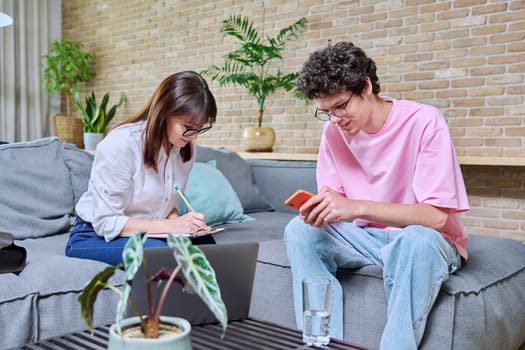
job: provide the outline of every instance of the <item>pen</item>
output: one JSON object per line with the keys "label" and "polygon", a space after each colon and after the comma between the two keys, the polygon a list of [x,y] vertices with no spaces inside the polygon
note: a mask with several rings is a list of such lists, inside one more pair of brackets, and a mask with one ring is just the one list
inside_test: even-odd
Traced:
{"label": "pen", "polygon": [[190,211],[194,212],[195,211],[188,200],[184,194],[176,184],[174,187],[174,188],[182,199]]}

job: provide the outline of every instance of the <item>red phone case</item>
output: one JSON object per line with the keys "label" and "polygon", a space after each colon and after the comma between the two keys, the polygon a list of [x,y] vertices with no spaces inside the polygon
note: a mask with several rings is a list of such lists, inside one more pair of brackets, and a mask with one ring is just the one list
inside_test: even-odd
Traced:
{"label": "red phone case", "polygon": [[315,195],[305,190],[298,190],[287,199],[285,200],[284,204],[287,206],[297,210],[310,198]]}

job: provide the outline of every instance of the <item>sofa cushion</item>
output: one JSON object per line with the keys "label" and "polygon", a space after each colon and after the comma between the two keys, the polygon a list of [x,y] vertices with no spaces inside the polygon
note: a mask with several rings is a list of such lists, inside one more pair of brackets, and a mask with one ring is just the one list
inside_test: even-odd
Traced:
{"label": "sofa cushion", "polygon": [[69,171],[64,162],[61,142],[56,138],[52,137],[29,142],[12,143],[0,146],[0,163],[2,167],[0,174],[0,230],[11,233],[18,239],[40,237],[66,231],[70,225],[70,216],[74,215],[75,198]]}
{"label": "sofa cushion", "polygon": [[[28,250],[27,264],[24,270],[19,274],[3,274],[0,292],[0,337],[0,348],[10,348],[21,344],[39,340],[42,335],[49,337],[87,328],[80,315],[80,309],[77,298],[87,282],[107,265],[98,261],[73,258],[64,256],[64,248],[69,234],[65,233],[36,239],[27,239],[15,242]],[[94,320],[97,325],[112,323],[114,319],[114,313],[119,297],[114,291],[108,289],[101,292],[95,304],[95,315]],[[117,286],[121,286],[124,279],[124,272],[119,270],[111,279],[111,283]]]}
{"label": "sofa cushion", "polygon": [[[207,163],[196,162],[191,170],[184,193],[191,205],[196,211],[204,214],[208,225],[213,226],[225,223],[236,223],[254,220],[243,213],[243,208],[236,193],[228,181],[220,171],[216,169],[214,160]],[[179,212],[181,215],[186,213],[190,210],[181,199],[179,206]]]}
{"label": "sofa cushion", "polygon": [[263,242],[259,244],[259,251],[250,307],[249,316],[258,319],[265,320],[285,326],[294,329],[296,328],[295,317],[293,309],[293,293],[291,271],[289,266],[285,247],[282,240],[272,240]]}
{"label": "sofa cushion", "polygon": [[7,349],[23,343],[36,340],[38,332],[38,317],[34,317],[38,314],[38,291],[35,286],[28,284],[27,281],[20,278],[14,273],[1,275],[2,285],[0,289],[0,307],[1,311],[0,316],[0,348]]}
{"label": "sofa cushion", "polygon": [[221,226],[225,228],[225,231],[214,236],[215,241],[219,244],[224,243],[247,242],[261,242],[273,240],[282,240],[284,228],[294,216],[293,214],[274,211],[276,212],[259,212],[250,214],[251,217],[255,219],[255,222],[244,222],[231,225],[228,224]]}
{"label": "sofa cushion", "polygon": [[67,144],[63,144],[63,155],[65,163],[69,170],[71,175],[71,179],[74,195],[74,199],[75,203],[79,200],[83,193],[87,191],[93,159],[93,155],[83,150],[71,146]]}
{"label": "sofa cushion", "polygon": [[[525,340],[525,318],[523,314],[525,307],[525,243],[510,239],[476,235],[470,235],[469,246],[469,261],[445,282],[429,317],[421,349],[517,349]],[[337,276],[344,290],[345,339],[373,348],[378,348],[380,339],[386,320],[386,311],[387,307],[382,278],[382,268],[375,266],[367,266],[354,270],[339,270]],[[291,273],[283,241],[269,241],[260,244],[257,271],[267,271],[256,278],[266,288],[264,293],[253,292],[250,316],[294,326],[286,310],[280,315],[273,307],[270,315],[263,306],[272,298],[276,298],[284,292],[291,297],[291,293],[280,289],[283,283],[290,285]],[[268,274],[272,275],[274,287],[268,278]],[[374,322],[363,322],[363,320],[374,320]]]}
{"label": "sofa cushion", "polygon": [[244,209],[244,213],[251,213],[261,211],[269,211],[273,209],[259,189],[255,184],[252,171],[250,165],[236,153],[224,148],[220,148],[216,150],[208,147],[198,146],[196,158],[197,162],[206,162],[210,160],[215,160],[217,167],[224,175],[228,180],[237,194]]}
{"label": "sofa cushion", "polygon": [[297,211],[284,205],[284,200],[299,189],[307,190],[313,193],[317,193],[316,182],[316,162],[310,161],[289,161],[251,159],[247,161],[251,166],[254,177],[255,183],[275,210],[285,212],[296,214]]}
{"label": "sofa cushion", "polygon": [[[446,336],[451,336],[451,349],[476,349],[471,339],[477,339],[484,349],[514,349],[525,342],[525,244],[516,240],[505,238],[475,235],[470,235],[468,247],[469,259],[463,267],[444,284],[441,295],[444,300],[443,294],[450,295],[452,302],[447,304],[447,308],[453,308],[453,324],[463,326],[455,328],[450,327]],[[430,328],[435,331],[443,328],[438,326]]]}

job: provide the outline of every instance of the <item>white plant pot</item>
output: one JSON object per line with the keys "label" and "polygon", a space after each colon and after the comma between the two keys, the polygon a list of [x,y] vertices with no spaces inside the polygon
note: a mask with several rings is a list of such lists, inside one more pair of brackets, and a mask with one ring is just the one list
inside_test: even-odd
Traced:
{"label": "white plant pot", "polygon": [[103,133],[97,133],[85,132],[83,135],[84,145],[84,149],[89,151],[93,151],[95,150],[98,143],[103,139],[104,135]]}
{"label": "white plant pot", "polygon": [[[154,339],[142,338],[130,338],[122,336],[116,332],[116,325],[114,324],[110,327],[108,349],[111,350],[145,350],[149,349],[156,350],[192,350],[190,332],[191,334],[191,325],[187,320],[177,317],[161,316],[161,323],[177,326],[182,332],[163,338]],[[121,325],[121,330],[140,324],[139,317],[133,317],[122,320]]]}

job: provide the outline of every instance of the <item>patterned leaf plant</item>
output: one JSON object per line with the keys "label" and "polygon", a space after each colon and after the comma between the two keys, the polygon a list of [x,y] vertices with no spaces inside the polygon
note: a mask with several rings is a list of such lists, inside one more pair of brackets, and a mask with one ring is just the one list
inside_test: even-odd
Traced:
{"label": "patterned leaf plant", "polygon": [[[168,296],[168,292],[175,281],[183,285],[185,291],[192,290],[201,297],[222,325],[224,335],[227,325],[227,313],[213,269],[203,253],[198,247],[194,246],[188,238],[169,235],[167,239],[168,246],[173,249],[173,253],[178,265],[174,270],[164,268],[151,277],[143,254],[143,245],[147,238],[147,234],[141,233],[136,233],[129,238],[123,252],[123,264],[106,268],[92,279],[86,286],[78,298],[81,308],[81,316],[93,333],[93,306],[99,292],[105,288],[112,289],[121,295],[117,307],[116,320],[117,332],[121,332],[120,324],[128,303],[134,309],[141,322],[142,331],[147,338],[157,338],[159,333],[160,315],[164,302]],[[148,291],[148,309],[145,317],[129,299],[131,288],[131,282],[141,266],[144,266],[145,280]],[[107,282],[117,269],[124,267],[125,273],[125,283],[120,290]],[[186,281],[177,275],[181,270]],[[156,284],[156,293],[152,293],[153,284]]]}

